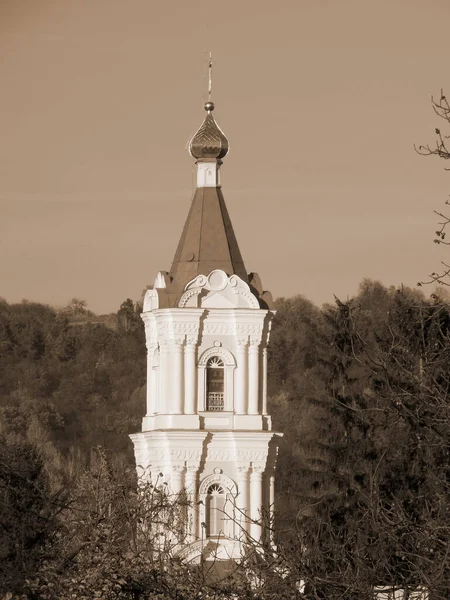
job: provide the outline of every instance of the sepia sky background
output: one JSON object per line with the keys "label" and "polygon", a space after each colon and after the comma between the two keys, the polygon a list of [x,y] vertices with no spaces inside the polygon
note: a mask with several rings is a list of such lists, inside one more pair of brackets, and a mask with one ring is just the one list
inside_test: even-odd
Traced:
{"label": "sepia sky background", "polygon": [[222,167],[223,190],[248,272],[256,270],[275,297],[301,293],[318,304],[354,294],[363,276],[389,284],[413,285],[450,258],[448,249],[432,243],[437,220],[432,209],[442,210],[450,189],[450,176],[441,160],[417,156],[412,145],[434,141],[434,128],[444,124],[431,112],[430,97],[450,88],[449,0],[227,0],[223,2],[131,0],[0,0],[0,295],[10,302],[26,299],[62,306],[74,296],[85,299],[94,312],[114,312],[126,297],[137,299],[159,270],[169,270],[194,187],[194,163],[186,151],[186,141],[202,122],[208,50],[212,50],[214,116],[230,141],[231,150]]}

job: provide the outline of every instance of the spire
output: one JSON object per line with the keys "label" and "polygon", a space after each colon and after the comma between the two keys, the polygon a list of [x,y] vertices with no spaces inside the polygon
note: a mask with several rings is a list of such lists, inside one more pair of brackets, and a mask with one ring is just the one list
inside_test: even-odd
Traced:
{"label": "spire", "polygon": [[213,269],[221,269],[229,275],[236,274],[247,282],[248,277],[219,183],[219,169],[223,158],[228,152],[228,141],[211,114],[215,106],[209,101],[204,105],[207,113],[202,125],[192,138],[189,145],[190,154],[196,159],[197,169],[197,186],[187,218],[173,261],[170,273],[173,286],[180,294],[186,284],[200,274],[208,275]]}

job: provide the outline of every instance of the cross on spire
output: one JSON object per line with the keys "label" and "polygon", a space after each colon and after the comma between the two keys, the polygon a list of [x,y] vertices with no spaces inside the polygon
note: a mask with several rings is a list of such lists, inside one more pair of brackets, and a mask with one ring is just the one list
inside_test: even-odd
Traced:
{"label": "cross on spire", "polygon": [[208,75],[208,102],[211,102],[212,82],[212,54],[213,53],[209,52]]}

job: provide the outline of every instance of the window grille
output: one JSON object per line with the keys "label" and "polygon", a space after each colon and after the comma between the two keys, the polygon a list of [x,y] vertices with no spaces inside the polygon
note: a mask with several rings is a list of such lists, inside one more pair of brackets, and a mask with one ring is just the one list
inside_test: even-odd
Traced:
{"label": "window grille", "polygon": [[208,392],[207,403],[207,411],[224,411],[224,394],[220,392]]}

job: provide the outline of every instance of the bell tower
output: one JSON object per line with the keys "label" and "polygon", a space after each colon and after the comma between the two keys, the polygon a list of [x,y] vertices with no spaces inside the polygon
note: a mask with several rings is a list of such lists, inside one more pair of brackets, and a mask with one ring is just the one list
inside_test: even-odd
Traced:
{"label": "bell tower", "polygon": [[185,544],[180,550],[194,559],[214,548],[215,558],[238,559],[244,543],[249,539],[259,541],[266,533],[262,516],[273,512],[276,459],[280,434],[273,432],[267,408],[267,348],[274,311],[271,294],[263,289],[259,275],[247,273],[225,203],[220,184],[220,168],[229,148],[228,141],[213,117],[214,104],[210,101],[205,104],[206,115],[201,126],[190,141],[189,150],[197,165],[197,184],[183,231],[169,272],[158,272],[152,289],[146,292],[142,316],[145,326],[147,353],[147,406],[141,432],[132,435],[138,475],[156,483],[163,480],[174,494],[185,490],[190,500]]}

